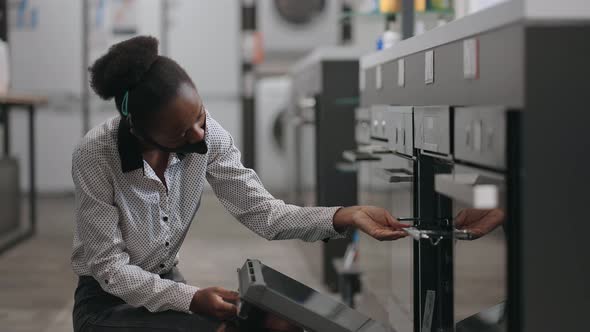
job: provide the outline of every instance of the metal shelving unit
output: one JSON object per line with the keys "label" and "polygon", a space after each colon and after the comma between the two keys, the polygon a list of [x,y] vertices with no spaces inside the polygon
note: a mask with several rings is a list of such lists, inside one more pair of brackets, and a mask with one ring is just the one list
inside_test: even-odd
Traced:
{"label": "metal shelving unit", "polygon": [[[318,48],[292,66],[290,74],[293,80],[292,97],[287,132],[293,139],[288,147],[291,157],[290,179],[295,193],[293,203],[301,205],[326,206],[348,206],[357,204],[356,193],[356,172],[339,170],[338,166],[342,161],[341,153],[345,150],[354,150],[354,112],[358,104],[358,59],[363,50],[343,47]],[[338,277],[332,263],[333,259],[342,257],[350,239],[329,241],[323,245],[322,273],[324,281],[333,291],[337,290]]]}

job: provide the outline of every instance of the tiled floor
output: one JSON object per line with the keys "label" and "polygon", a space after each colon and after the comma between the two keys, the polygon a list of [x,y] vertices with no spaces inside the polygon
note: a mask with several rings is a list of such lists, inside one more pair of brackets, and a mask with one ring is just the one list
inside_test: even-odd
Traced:
{"label": "tiled floor", "polygon": [[[39,213],[38,232],[34,238],[0,255],[0,332],[58,332],[71,331],[71,313],[73,293],[76,279],[71,270],[69,261],[72,241],[73,198],[44,198],[39,201]],[[210,193],[203,197],[201,208],[181,250],[180,268],[190,284],[203,287],[219,286],[231,289],[237,289],[236,268],[240,266],[246,258],[257,258],[269,265],[319,290],[324,290],[320,283],[319,269],[321,243],[305,243],[297,240],[270,242],[258,237],[234,220]],[[456,257],[460,267],[468,267],[457,271],[457,298],[462,318],[499,302],[504,299],[503,264],[502,237],[490,235],[477,241],[457,244]],[[371,284],[367,282],[364,286],[365,293],[358,300],[359,310],[383,322],[391,319],[386,312],[380,313],[383,308],[379,307],[371,296]],[[369,262],[377,257],[366,246],[361,249],[361,259]],[[379,272],[376,283],[391,282],[391,280],[379,280],[390,274]],[[391,244],[374,242],[383,247]],[[400,287],[404,289],[409,286],[401,282]],[[374,262],[385,267],[390,265]]]}
{"label": "tiled floor", "polygon": [[[47,198],[39,200],[39,221],[38,234],[33,238],[0,256],[0,331],[15,332],[33,331],[48,332],[71,331],[71,313],[73,293],[76,279],[71,270],[69,263],[72,234],[72,216],[73,198]],[[181,261],[179,265],[188,282],[199,287],[220,286],[231,289],[237,288],[236,268],[240,266],[246,258],[257,258],[269,265],[317,289],[322,289],[317,271],[310,268],[310,263],[304,256],[319,257],[319,243],[309,244],[298,241],[282,241],[270,242],[258,237],[234,220],[224,209],[213,195],[206,195],[203,199],[201,208],[181,250]]]}

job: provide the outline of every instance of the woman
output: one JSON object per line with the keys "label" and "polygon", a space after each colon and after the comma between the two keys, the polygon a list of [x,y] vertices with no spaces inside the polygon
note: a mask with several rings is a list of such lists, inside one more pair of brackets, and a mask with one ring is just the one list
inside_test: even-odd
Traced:
{"label": "woman", "polygon": [[[194,84],[185,71],[175,61],[157,54],[158,43],[155,38],[141,36],[116,44],[90,68],[92,89],[103,99],[113,99],[120,114],[91,130],[73,152],[72,174],[76,190],[76,204],[74,246],[72,257],[73,271],[80,276],[76,292],[73,315],[75,331],[214,331],[236,315],[237,293],[217,287],[200,288],[186,284],[177,268],[178,252],[199,205],[205,181],[209,183],[218,198],[234,217],[257,234],[269,240],[297,238],[310,241],[341,237],[348,228],[355,227],[379,240],[394,240],[406,235],[401,224],[385,210],[377,207],[296,207],[275,199],[265,190],[255,172],[242,166],[239,153],[231,137],[205,108]],[[281,322],[267,319],[267,324],[280,330]]]}

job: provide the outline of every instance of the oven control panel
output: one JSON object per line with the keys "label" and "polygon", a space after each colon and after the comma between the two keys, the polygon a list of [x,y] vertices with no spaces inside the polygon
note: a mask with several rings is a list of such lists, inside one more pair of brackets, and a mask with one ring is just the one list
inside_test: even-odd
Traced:
{"label": "oven control panel", "polygon": [[494,168],[501,170],[505,170],[506,166],[506,110],[501,107],[462,107],[455,108],[454,123],[454,156],[456,160],[463,161],[483,166]]}
{"label": "oven control panel", "polygon": [[414,107],[414,140],[416,148],[426,151],[446,155],[451,154],[450,133],[450,107],[446,106],[430,106],[426,107]]}
{"label": "oven control panel", "polygon": [[413,107],[395,106],[390,106],[384,111],[383,116],[387,127],[385,131],[388,139],[388,145],[391,151],[406,155],[413,155],[414,144],[413,133]]}

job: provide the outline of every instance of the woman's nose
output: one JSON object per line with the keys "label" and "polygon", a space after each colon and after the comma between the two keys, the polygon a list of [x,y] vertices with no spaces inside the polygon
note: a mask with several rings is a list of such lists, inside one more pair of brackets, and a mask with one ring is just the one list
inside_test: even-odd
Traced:
{"label": "woman's nose", "polygon": [[192,144],[200,142],[204,139],[205,135],[205,131],[199,124],[195,124],[187,134],[187,138],[188,142]]}

